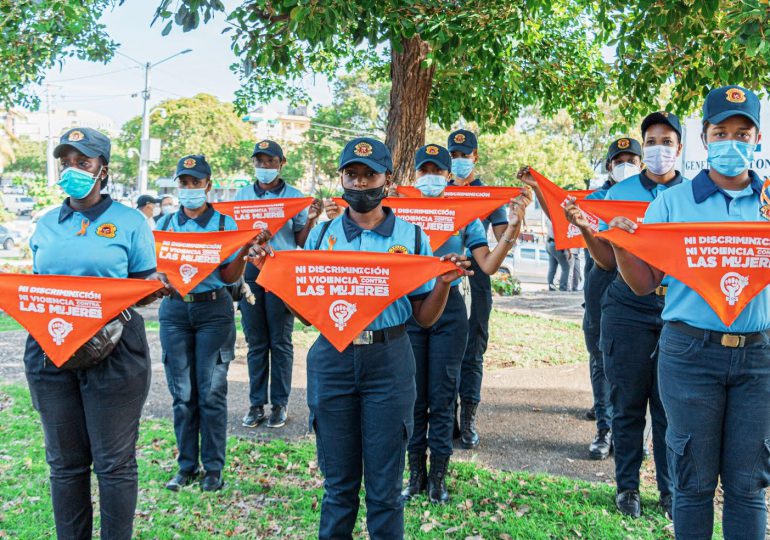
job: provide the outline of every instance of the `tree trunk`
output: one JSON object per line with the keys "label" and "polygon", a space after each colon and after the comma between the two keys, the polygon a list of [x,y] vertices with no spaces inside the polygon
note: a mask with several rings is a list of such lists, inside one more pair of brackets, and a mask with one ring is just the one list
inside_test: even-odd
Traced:
{"label": "tree trunk", "polygon": [[391,77],[392,83],[385,142],[392,153],[394,168],[394,180],[400,184],[411,184],[414,178],[414,152],[424,144],[428,104],[434,73],[434,65],[424,70],[422,64],[430,50],[429,44],[416,35],[410,39],[402,41],[403,50],[399,52],[391,51]]}

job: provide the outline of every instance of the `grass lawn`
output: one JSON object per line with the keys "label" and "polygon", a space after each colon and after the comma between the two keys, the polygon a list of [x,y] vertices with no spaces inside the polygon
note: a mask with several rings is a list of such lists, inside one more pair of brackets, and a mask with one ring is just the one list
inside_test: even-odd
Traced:
{"label": "grass lawn", "polygon": [[[230,438],[225,490],[214,494],[203,494],[194,486],[175,494],[162,487],[175,471],[173,430],[169,421],[149,420],[142,423],[139,450],[140,492],[135,524],[137,539],[174,539],[245,538],[304,539],[316,536],[323,482],[316,463],[313,444],[276,441],[264,444],[248,439]],[[612,486],[549,476],[499,472],[469,463],[452,463],[449,483],[452,499],[447,506],[430,505],[423,497],[411,502],[405,511],[406,537],[412,539],[560,539],[587,538],[602,539],[656,539],[672,537],[667,522],[655,505],[655,495],[647,489],[642,500],[649,510],[641,520],[624,519],[614,511]],[[40,539],[54,537],[47,466],[45,462],[42,432],[25,388],[17,386],[0,387],[0,538]],[[355,534],[363,539],[361,518]]]}

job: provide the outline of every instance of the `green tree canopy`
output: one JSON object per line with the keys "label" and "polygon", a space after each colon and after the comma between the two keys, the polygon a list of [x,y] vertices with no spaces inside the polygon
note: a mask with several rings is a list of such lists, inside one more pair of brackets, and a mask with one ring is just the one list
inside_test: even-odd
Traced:
{"label": "green tree canopy", "polygon": [[[152,178],[173,176],[178,159],[187,154],[203,153],[212,168],[214,176],[218,177],[247,172],[250,168],[250,160],[253,138],[250,126],[236,114],[232,104],[221,102],[216,97],[206,94],[199,94],[190,98],[171,99],[161,102],[158,107],[166,110],[165,118],[160,114],[153,114],[150,131],[151,137],[162,139],[161,160],[151,165],[149,171]],[[125,153],[131,148],[138,149],[141,131],[141,117],[135,117],[124,124],[117,144]],[[137,174],[137,159],[128,157],[122,160],[121,173],[129,178]]]}
{"label": "green tree canopy", "polygon": [[[507,0],[474,0],[467,2],[426,2],[343,0],[247,0],[227,15],[234,31],[232,48],[242,61],[235,66],[243,82],[237,102],[241,108],[276,98],[307,99],[302,81],[307,72],[322,73],[333,79],[341,70],[351,74],[367,68],[391,83],[386,140],[394,155],[398,178],[411,178],[414,149],[423,144],[426,117],[446,127],[460,117],[477,122],[484,130],[501,131],[515,120],[524,105],[539,104],[547,114],[566,107],[577,119],[592,109],[604,87],[603,62],[599,45],[594,40],[580,3],[570,0],[511,2]],[[169,20],[163,32],[169,32],[174,21],[186,31],[224,7],[219,0],[162,0],[157,16]]]}
{"label": "green tree canopy", "polygon": [[118,3],[114,0],[2,0],[0,4],[0,101],[8,108],[14,105],[37,107],[40,98],[30,91],[31,86],[42,82],[45,71],[68,57],[75,57],[86,60],[107,62],[118,45],[106,35],[104,26],[98,22],[103,11]]}
{"label": "green tree canopy", "polygon": [[22,136],[12,144],[12,148],[14,156],[14,160],[5,166],[4,173],[22,173],[33,174],[39,176],[46,176],[47,168],[46,151],[47,153],[47,145],[45,141],[34,141]]}

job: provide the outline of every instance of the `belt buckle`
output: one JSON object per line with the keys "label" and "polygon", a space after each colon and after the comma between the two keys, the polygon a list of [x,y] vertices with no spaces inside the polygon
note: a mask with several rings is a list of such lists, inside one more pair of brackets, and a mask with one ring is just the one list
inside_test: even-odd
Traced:
{"label": "belt buckle", "polygon": [[667,286],[658,286],[655,291],[656,296],[666,296],[667,292]]}
{"label": "belt buckle", "polygon": [[362,332],[354,338],[353,343],[355,345],[369,345],[374,342],[373,338],[374,334],[372,331],[367,331]]}
{"label": "belt buckle", "polygon": [[187,294],[181,297],[181,298],[183,302],[189,303],[194,302],[194,296],[191,294]]}
{"label": "belt buckle", "polygon": [[720,341],[721,345],[725,347],[732,348],[741,348],[745,346],[746,339],[746,335],[723,334]]}

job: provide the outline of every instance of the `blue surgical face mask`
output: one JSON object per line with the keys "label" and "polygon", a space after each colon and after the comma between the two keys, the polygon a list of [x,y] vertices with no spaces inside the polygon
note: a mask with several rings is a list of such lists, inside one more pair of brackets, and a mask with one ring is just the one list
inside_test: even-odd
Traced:
{"label": "blue surgical face mask", "polygon": [[467,158],[452,158],[452,173],[459,178],[464,179],[470,175],[474,168],[475,164],[473,159]]}
{"label": "blue surgical face mask", "polygon": [[72,167],[67,167],[61,174],[58,183],[65,193],[73,199],[84,199],[92,190],[99,174],[101,174],[101,167],[99,173],[95,176],[86,171]]}
{"label": "blue surgical face mask", "polygon": [[207,197],[205,188],[192,188],[188,189],[178,189],[178,196],[180,205],[186,208],[193,210],[200,208],[206,203]]}
{"label": "blue surgical face mask", "polygon": [[729,141],[708,142],[708,162],[710,167],[726,177],[734,177],[738,176],[747,170],[754,158],[755,144],[747,143],[740,141],[729,140]]}
{"label": "blue surgical face mask", "polygon": [[426,174],[418,178],[417,178],[415,186],[425,197],[436,197],[440,196],[447,186],[447,182],[445,177],[437,174]]}
{"label": "blue surgical face mask", "polygon": [[255,169],[255,176],[258,181],[263,184],[268,184],[272,182],[277,177],[279,173],[279,169],[275,169],[261,168],[259,167]]}

